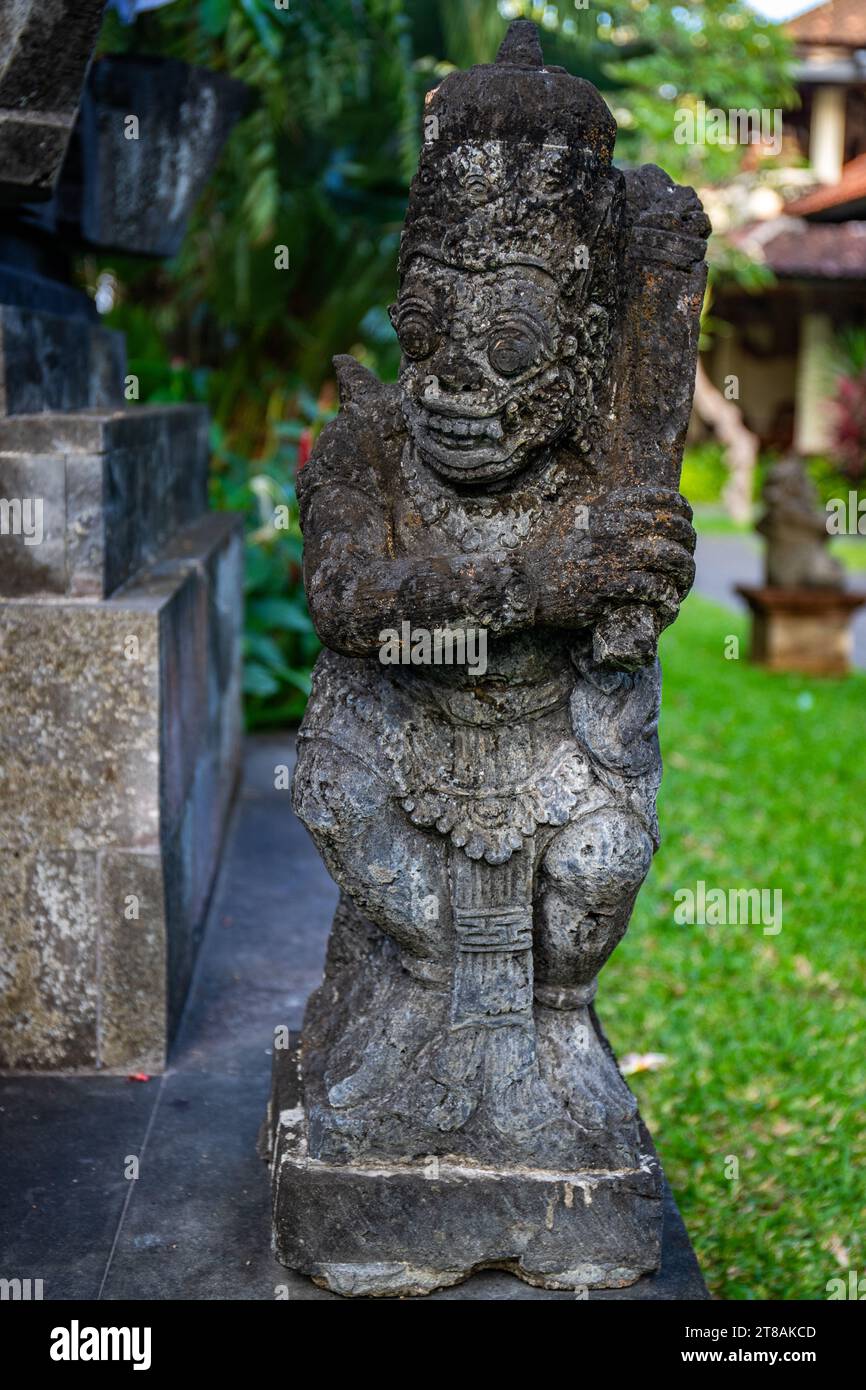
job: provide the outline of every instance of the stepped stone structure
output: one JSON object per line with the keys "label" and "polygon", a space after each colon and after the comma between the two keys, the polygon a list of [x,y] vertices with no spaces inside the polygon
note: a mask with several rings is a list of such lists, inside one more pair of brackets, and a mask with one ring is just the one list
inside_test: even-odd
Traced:
{"label": "stepped stone structure", "polygon": [[[239,758],[242,543],[239,518],[207,512],[208,422],[202,407],[126,405],[124,340],[99,324],[94,306],[65,273],[64,243],[44,230],[31,234],[29,208],[7,213],[0,224],[0,1068],[9,1069],[159,1071],[184,999],[216,866]],[[103,5],[16,2],[0,21],[0,36],[12,37],[0,74],[0,108],[17,71],[15,119],[0,110],[0,173],[8,200],[47,194],[56,175],[55,147],[34,136],[46,119],[52,132],[70,131]],[[59,69],[63,79],[64,122],[43,113]],[[35,42],[40,11],[43,46],[28,87],[21,76]],[[17,130],[13,156],[2,142]]]}
{"label": "stepped stone structure", "polygon": [[0,9],[0,202],[48,197],[59,174],[77,116],[82,86],[105,8],[105,0],[5,0]]}
{"label": "stepped stone structure", "polygon": [[652,166],[623,174],[612,163],[615,121],[592,85],[544,63],[533,24],[513,22],[495,63],[449,75],[428,99],[423,149],[401,242],[399,299],[391,312],[403,351],[399,384],[387,387],[349,358],[336,360],[342,405],[298,479],[309,604],[323,644],[301,733],[293,801],[341,890],[323,984],[308,1003],[299,1055],[278,1045],[265,1147],[272,1166],[275,1253],[284,1264],[345,1295],[422,1295],[492,1265],[546,1289],[626,1287],[660,1266],[663,1187],[658,1159],[593,1009],[599,971],[623,935],[659,839],[654,800],[662,771],[656,730],[660,691],[656,644],[694,578],[692,514],[676,489],[694,382],[708,222],[695,195]]}

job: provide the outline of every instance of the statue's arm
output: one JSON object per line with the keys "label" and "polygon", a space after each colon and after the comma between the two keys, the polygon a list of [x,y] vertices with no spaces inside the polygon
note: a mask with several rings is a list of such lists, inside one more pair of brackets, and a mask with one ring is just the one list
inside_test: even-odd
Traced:
{"label": "statue's arm", "polygon": [[325,646],[347,655],[373,655],[380,649],[382,632],[408,621],[415,627],[476,626],[500,633],[532,626],[535,606],[531,582],[520,568],[502,556],[396,556],[388,504],[371,454],[382,444],[362,407],[350,405],[322,432],[313,456],[298,479],[305,547],[304,572],[310,614]]}

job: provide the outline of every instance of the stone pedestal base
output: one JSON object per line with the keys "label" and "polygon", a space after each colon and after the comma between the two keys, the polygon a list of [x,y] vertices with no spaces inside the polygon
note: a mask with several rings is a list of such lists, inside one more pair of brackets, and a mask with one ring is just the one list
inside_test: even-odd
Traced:
{"label": "stone pedestal base", "polygon": [[866,602],[866,596],[830,590],[737,586],[737,591],[749,606],[753,617],[751,659],[773,670],[795,672],[812,675],[844,676],[851,670],[852,642],[850,623],[852,613]]}
{"label": "stone pedestal base", "polygon": [[273,1089],[261,1150],[270,1163],[273,1189],[274,1251],[279,1261],[336,1293],[360,1296],[413,1296],[459,1283],[477,1270],[498,1267],[539,1288],[566,1290],[623,1288],[659,1267],[662,1230],[662,1173],[648,1134],[639,1168],[617,1171],[595,1170],[569,1172],[523,1167],[492,1169],[445,1158],[403,1163],[336,1164],[310,1159],[307,1150],[307,1127],[295,1048],[275,1051]]}

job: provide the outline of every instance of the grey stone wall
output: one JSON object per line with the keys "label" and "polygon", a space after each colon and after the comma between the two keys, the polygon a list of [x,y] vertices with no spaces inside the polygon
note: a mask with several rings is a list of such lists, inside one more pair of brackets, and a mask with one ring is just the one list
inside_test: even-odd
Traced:
{"label": "grey stone wall", "polygon": [[200,515],[207,507],[207,470],[190,462],[207,458],[207,412],[198,406],[112,408],[0,418],[0,464],[6,497],[42,499],[43,543],[33,546],[22,533],[4,538],[4,564],[0,573],[0,596],[67,594],[74,597],[105,597],[158,554],[161,546],[178,528]]}
{"label": "grey stone wall", "polygon": [[236,778],[241,731],[240,686],[242,539],[239,518],[207,512],[207,412],[196,406],[120,407],[123,340],[85,321],[0,305],[0,403],[8,412],[0,418],[0,1067],[7,1070],[161,1070],[189,983]]}
{"label": "grey stone wall", "polygon": [[187,987],[236,775],[239,743],[239,587],[242,547],[238,521],[216,514],[194,524],[170,553],[104,602],[19,600],[0,604],[0,1063],[5,1068],[161,1069]]}
{"label": "grey stone wall", "polygon": [[0,198],[46,197],[55,182],[75,123],[80,94],[104,10],[106,0],[4,0],[0,8]]}

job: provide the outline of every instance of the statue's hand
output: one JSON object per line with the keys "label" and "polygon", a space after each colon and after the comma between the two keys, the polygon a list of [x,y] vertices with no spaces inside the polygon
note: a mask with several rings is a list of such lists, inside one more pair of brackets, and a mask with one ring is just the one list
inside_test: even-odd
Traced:
{"label": "statue's hand", "polygon": [[670,623],[693,581],[695,570],[693,556],[696,540],[689,503],[677,492],[671,489],[648,485],[615,490],[589,507],[587,564],[598,587],[601,608],[629,599],[653,607]]}
{"label": "statue's hand", "polygon": [[695,538],[689,503],[672,489],[648,485],[617,489],[597,499],[584,510],[588,525],[574,530],[539,557],[533,568],[544,580],[538,611],[538,621],[556,626],[592,626],[598,639],[594,644],[597,662],[630,670],[653,659],[658,635],[676,616],[681,601],[693,583]]}
{"label": "statue's hand", "polygon": [[603,610],[593,629],[593,657],[599,665],[632,670],[654,660],[659,633],[676,618],[680,603],[693,584],[695,569],[693,557],[696,538],[691,522],[692,513],[688,502],[674,489],[645,486],[614,491],[590,515],[590,535],[594,562],[598,570]]}

